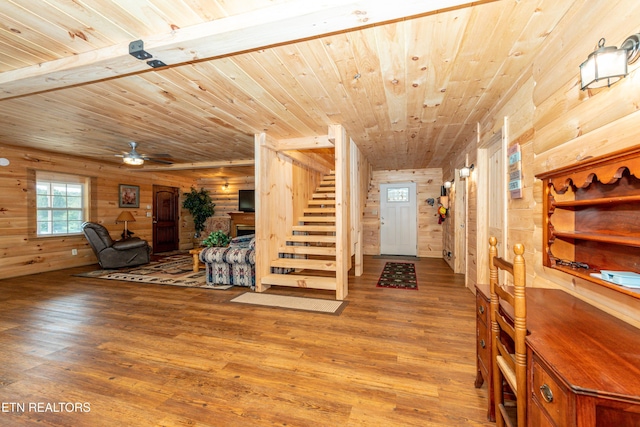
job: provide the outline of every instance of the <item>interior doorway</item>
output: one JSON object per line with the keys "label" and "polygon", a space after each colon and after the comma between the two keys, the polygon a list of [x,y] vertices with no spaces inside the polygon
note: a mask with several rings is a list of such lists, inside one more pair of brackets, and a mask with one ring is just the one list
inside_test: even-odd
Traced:
{"label": "interior doorway", "polygon": [[380,184],[380,253],[384,255],[400,255],[417,256],[417,189],[415,181],[389,184]]}
{"label": "interior doorway", "polygon": [[498,256],[504,257],[505,253],[508,223],[506,189],[506,180],[507,174],[505,157],[507,142],[507,120],[505,117],[505,125],[489,138],[481,144],[478,154],[479,172],[477,188],[477,206],[486,206],[486,209],[478,209],[477,216],[477,279],[478,283],[489,283],[489,260],[488,255],[489,237],[494,236],[498,241]]}
{"label": "interior doorway", "polygon": [[153,253],[167,252],[179,249],[179,188],[165,186],[153,185]]}

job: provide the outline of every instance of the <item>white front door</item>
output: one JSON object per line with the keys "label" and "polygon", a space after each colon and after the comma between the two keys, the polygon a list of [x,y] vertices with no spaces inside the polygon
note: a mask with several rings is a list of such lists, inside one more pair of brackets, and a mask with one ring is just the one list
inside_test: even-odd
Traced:
{"label": "white front door", "polygon": [[415,182],[407,182],[403,183],[380,184],[380,253],[387,255],[402,255],[417,256],[417,190]]}

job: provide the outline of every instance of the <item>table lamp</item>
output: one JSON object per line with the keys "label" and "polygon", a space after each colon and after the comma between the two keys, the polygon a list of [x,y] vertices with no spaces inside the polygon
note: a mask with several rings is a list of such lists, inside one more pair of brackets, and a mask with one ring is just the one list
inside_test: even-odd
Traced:
{"label": "table lamp", "polygon": [[122,211],[118,216],[116,220],[117,223],[122,222],[124,222],[124,227],[123,238],[127,238],[128,236],[128,230],[127,225],[129,221],[135,222],[136,221],[134,217],[131,213],[130,211]]}

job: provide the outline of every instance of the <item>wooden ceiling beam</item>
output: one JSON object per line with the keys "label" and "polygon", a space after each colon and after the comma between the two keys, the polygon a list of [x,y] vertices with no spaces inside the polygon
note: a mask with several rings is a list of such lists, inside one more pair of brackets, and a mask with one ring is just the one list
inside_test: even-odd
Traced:
{"label": "wooden ceiling beam", "polygon": [[[285,3],[176,30],[144,39],[144,50],[169,66],[173,66],[225,56],[338,32],[348,31],[366,26],[478,3],[465,0],[396,0],[390,8],[388,0],[328,0],[320,2],[310,2],[306,0],[293,0]],[[145,60],[138,60],[129,54],[129,42],[116,45],[19,69],[4,72],[0,74],[0,99],[11,98],[110,79],[152,70]]]}
{"label": "wooden ceiling beam", "polygon": [[302,150],[322,148],[334,148],[334,143],[326,136],[322,136],[306,137],[277,140],[274,148],[276,151],[297,150]]}
{"label": "wooden ceiling beam", "polygon": [[203,169],[211,169],[229,167],[254,166],[255,162],[254,159],[247,159],[245,160],[215,161],[207,162],[184,163],[158,166],[144,166],[141,168],[131,169],[143,172],[174,171],[182,170]]}

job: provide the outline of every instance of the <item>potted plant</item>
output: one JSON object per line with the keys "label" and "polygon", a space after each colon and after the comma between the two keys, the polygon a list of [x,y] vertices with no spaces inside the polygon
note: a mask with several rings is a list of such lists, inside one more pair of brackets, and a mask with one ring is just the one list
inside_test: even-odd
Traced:
{"label": "potted plant", "polygon": [[225,233],[221,230],[217,230],[209,234],[209,235],[206,239],[202,241],[202,245],[209,247],[226,247],[230,241],[230,237]]}
{"label": "potted plant", "polygon": [[205,229],[205,223],[208,218],[214,215],[214,209],[215,205],[212,200],[209,194],[209,191],[203,188],[198,191],[192,186],[190,192],[183,193],[184,199],[182,206],[189,211],[193,218],[195,229],[195,236],[196,238],[200,237],[200,233]]}

